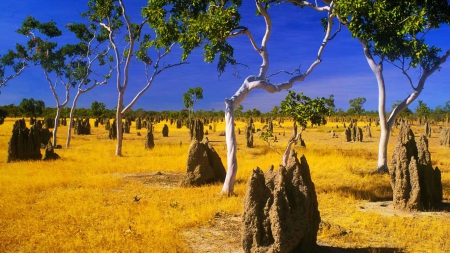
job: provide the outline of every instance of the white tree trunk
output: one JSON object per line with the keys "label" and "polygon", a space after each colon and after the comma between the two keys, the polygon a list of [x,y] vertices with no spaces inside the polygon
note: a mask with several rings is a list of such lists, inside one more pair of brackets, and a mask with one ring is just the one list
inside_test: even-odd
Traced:
{"label": "white tree trunk", "polygon": [[[228,168],[226,178],[221,193],[231,196],[230,195],[234,194],[234,187],[236,175],[238,167],[236,153],[237,146],[234,125],[234,108],[237,106],[247,97],[251,90],[256,89],[263,89],[271,93],[278,92],[289,89],[291,88],[294,82],[304,81],[305,77],[312,71],[306,73],[292,78],[288,81],[280,84],[272,84],[261,78],[253,76],[247,77],[244,83],[232,98],[225,100],[226,107],[225,109],[226,131],[227,156]],[[321,62],[317,60],[311,67],[315,66]]]}
{"label": "white tree trunk", "polygon": [[73,125],[73,117],[77,102],[78,99],[81,93],[79,89],[78,91],[74,98],[72,106],[70,112],[69,118],[69,122],[67,136],[66,144],[66,148],[69,148],[71,139],[71,132]]}
{"label": "white tree trunk", "polygon": [[52,146],[55,147],[56,147],[57,143],[57,132],[59,124],[60,113],[63,107],[59,107],[58,105],[56,115],[54,121],[53,137],[53,141]]}
{"label": "white tree trunk", "polygon": [[[59,118],[60,112],[67,104],[70,98],[70,89],[72,80],[70,79],[66,82],[68,83],[63,83],[60,76],[57,76],[56,79],[55,84],[51,81],[47,71],[44,68],[44,73],[47,80],[50,86],[50,88],[54,97],[55,98],[57,111],[55,119],[55,123],[53,131],[53,137],[52,146],[56,147],[57,143],[57,131],[59,123]],[[56,92],[56,84],[58,80],[59,78],[63,84],[65,88],[65,101],[61,104],[58,96]]]}
{"label": "white tree trunk", "polygon": [[234,124],[234,106],[232,101],[226,99],[225,102],[226,106],[225,111],[226,133],[227,155],[227,159],[228,169],[222,190],[222,193],[230,195],[234,192],[234,187],[237,171],[236,146],[237,148],[236,139]]}
{"label": "white tree trunk", "polygon": [[120,156],[122,156],[122,143],[123,139],[122,124],[122,117],[123,115],[121,111],[122,106],[123,102],[123,98],[124,94],[122,90],[119,91],[118,102],[116,112],[116,119],[117,135],[117,139],[115,155]]}
{"label": "white tree trunk", "polygon": [[326,34],[319,48],[316,59],[310,66],[308,70],[304,73],[293,77],[287,81],[279,84],[272,84],[265,78],[269,67],[269,56],[267,50],[267,43],[271,33],[271,20],[267,10],[263,7],[259,1],[255,1],[258,10],[264,18],[266,25],[266,30],[260,48],[258,48],[249,30],[247,29],[238,34],[246,34],[249,38],[252,45],[255,50],[262,58],[262,62],[258,76],[251,76],[247,77],[242,85],[236,93],[229,99],[225,100],[226,107],[225,109],[226,131],[227,155],[228,168],[226,178],[221,193],[229,196],[234,194],[234,186],[238,167],[236,155],[237,146],[235,133],[234,130],[234,108],[236,107],[247,97],[251,90],[256,89],[263,89],[271,93],[278,92],[289,89],[293,86],[294,83],[303,81],[321,61],[321,56],[331,34],[334,3],[329,7],[325,7],[320,11],[328,11],[328,22]]}
{"label": "white tree trunk", "polygon": [[422,74],[415,88],[411,79],[404,69],[401,69],[403,73],[409,81],[413,92],[394,109],[388,119],[386,119],[386,111],[385,106],[386,100],[385,83],[383,75],[383,67],[382,63],[376,64],[370,51],[367,42],[359,38],[358,39],[362,46],[367,61],[377,80],[379,95],[378,107],[380,122],[380,137],[378,155],[378,161],[377,168],[375,172],[380,173],[388,173],[387,151],[390,133],[392,128],[395,123],[397,116],[419,97],[424,87],[426,81],[429,76],[439,69],[442,64],[446,62],[446,60],[450,55],[450,50],[447,51],[440,59],[439,63],[429,69],[425,69],[422,65]]}

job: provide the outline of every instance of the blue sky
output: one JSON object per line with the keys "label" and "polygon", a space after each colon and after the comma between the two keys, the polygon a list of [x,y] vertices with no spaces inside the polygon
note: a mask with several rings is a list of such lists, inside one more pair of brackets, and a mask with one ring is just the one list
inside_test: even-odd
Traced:
{"label": "blue sky", "polygon": [[[194,51],[188,58],[189,64],[167,70],[157,77],[150,88],[139,100],[133,109],[157,110],[179,110],[183,108],[182,95],[190,87],[202,86],[204,90],[204,99],[197,102],[194,109],[214,110],[224,110],[224,99],[232,96],[240,87],[245,76],[258,74],[261,58],[253,49],[247,37],[241,36],[229,40],[235,49],[235,56],[238,61],[249,66],[249,69],[239,67],[241,79],[234,77],[230,66],[219,79],[215,63],[208,64],[203,61],[201,49]],[[334,95],[336,107],[348,110],[348,100],[358,97],[364,97],[368,100],[363,107],[367,110],[377,110],[378,90],[375,78],[366,62],[359,42],[351,37],[344,27],[340,33],[327,46],[323,55],[323,61],[304,82],[296,83],[293,89],[297,92],[303,92],[310,97]],[[270,58],[270,74],[282,69],[292,71],[300,66],[301,70],[306,70],[314,60],[323,37],[323,29],[320,25],[320,19],[326,13],[318,13],[308,8],[294,8],[289,4],[283,4],[270,10],[272,18],[273,30],[268,46]],[[82,22],[79,14],[87,9],[87,1],[75,1],[39,0],[16,1],[0,1],[0,26],[2,30],[0,41],[0,54],[6,53],[7,49],[14,48],[16,42],[23,42],[25,38],[15,32],[28,14],[43,22],[54,20],[63,31],[63,35],[70,35],[63,26],[74,21]],[[14,104],[18,105],[23,98],[31,98],[43,100],[48,107],[56,107],[55,101],[42,70],[36,67],[26,71],[20,76],[10,81],[6,87],[1,88],[0,105]],[[446,62],[440,71],[433,74],[428,80],[424,90],[419,98],[432,108],[443,104],[450,99],[450,62]],[[384,73],[387,92],[387,109],[397,100],[403,99],[412,91],[406,79],[395,67],[385,64]],[[117,91],[114,77],[109,83],[81,96],[77,106],[89,108],[93,101],[104,102],[111,110],[117,103]],[[288,91],[272,94],[262,90],[254,90],[243,102],[244,110],[256,108],[264,112],[269,111],[283,100]],[[254,1],[244,0],[240,11],[242,16],[242,25],[248,26],[259,45],[264,32],[265,26],[262,17],[255,16]],[[131,81],[125,95],[125,104],[129,103],[136,94],[145,84],[142,64],[134,64],[130,73]],[[447,26],[426,35],[429,42],[446,50],[450,49],[450,28]],[[135,1],[125,1],[129,13],[138,20],[141,6]],[[165,63],[175,63],[179,61],[180,51],[175,49]],[[288,79],[287,75],[279,75],[271,79],[275,83]],[[411,76],[416,82],[418,78],[417,71],[412,71]],[[71,98],[75,95],[76,90],[72,89]],[[417,101],[409,107],[414,110]],[[59,95],[62,100],[63,93]]]}

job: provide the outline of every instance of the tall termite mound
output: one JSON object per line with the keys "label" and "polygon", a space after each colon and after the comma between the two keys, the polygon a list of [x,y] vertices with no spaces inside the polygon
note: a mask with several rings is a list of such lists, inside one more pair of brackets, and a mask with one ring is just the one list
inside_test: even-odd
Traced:
{"label": "tall termite mound", "polygon": [[225,180],[226,172],[225,168],[222,162],[220,157],[214,149],[209,142],[207,138],[200,142],[196,140],[192,141],[189,149],[187,161],[187,170],[184,178],[180,185],[185,186],[199,186],[210,183],[218,182],[222,182]]}
{"label": "tall termite mound", "polygon": [[244,200],[242,244],[245,252],[277,252],[281,253],[294,252],[316,252],[316,247],[317,233],[319,229],[320,216],[315,188],[314,184],[311,179],[309,167],[305,157],[301,156],[299,160],[295,151],[291,149],[286,167],[280,166],[279,170],[273,170],[273,165],[269,170],[264,173],[258,168],[254,169],[250,178],[247,184],[247,190]]}
{"label": "tall termite mound", "polygon": [[391,185],[393,189],[393,202],[394,208],[409,211],[415,210],[419,211],[426,210],[432,210],[438,207],[442,200],[442,194],[441,172],[437,166],[434,170],[431,163],[431,156],[428,150],[428,141],[427,136],[421,135],[417,144],[415,140],[414,134],[407,123],[402,123],[401,127],[394,151],[391,166],[389,170]]}
{"label": "tall termite mound", "polygon": [[440,145],[446,147],[450,147],[450,129],[448,128],[443,128],[441,131],[439,139]]}
{"label": "tall termite mound", "polygon": [[195,140],[199,141],[199,142],[203,140],[204,132],[203,133],[204,125],[199,119],[194,119],[196,120],[191,120],[189,121],[190,139],[192,140],[196,139]]}

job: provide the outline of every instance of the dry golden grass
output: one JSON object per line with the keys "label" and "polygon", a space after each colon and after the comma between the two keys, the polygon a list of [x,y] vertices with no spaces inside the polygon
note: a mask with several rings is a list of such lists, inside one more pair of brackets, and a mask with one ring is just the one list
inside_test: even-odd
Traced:
{"label": "dry golden grass", "polygon": [[[182,232],[199,227],[207,227],[213,224],[217,213],[240,215],[246,182],[253,168],[258,166],[264,170],[273,164],[277,167],[282,158],[261,140],[255,137],[255,149],[245,148],[243,135],[238,135],[238,156],[239,168],[236,189],[237,196],[228,198],[220,195],[221,185],[216,184],[198,188],[180,188],[176,182],[184,172],[189,144],[187,128],[179,129],[169,125],[169,138],[163,138],[161,132],[163,122],[155,126],[155,149],[144,150],[144,134],[146,130],[141,130],[142,136],[137,136],[134,124],[130,134],[125,134],[123,145],[123,157],[114,157],[115,141],[109,140],[103,126],[93,128],[90,136],[73,136],[70,149],[55,150],[63,159],[56,161],[47,161],[6,163],[7,153],[7,143],[10,138],[13,120],[8,118],[0,128],[0,252],[193,252]],[[326,131],[337,123],[331,123],[325,127],[308,129],[302,134],[308,148],[296,150],[306,156],[316,188],[323,225],[318,239],[323,244],[341,248],[373,248],[372,252],[386,248],[407,252],[450,252],[450,239],[449,216],[445,211],[428,215],[403,215],[399,213],[388,215],[382,212],[363,209],[368,202],[389,200],[392,196],[388,175],[370,175],[376,167],[377,147],[379,130],[372,128],[373,137],[361,143],[344,143],[342,137],[333,140]],[[433,163],[441,169],[445,201],[450,199],[450,149],[438,147],[437,133],[429,140]],[[224,123],[217,123],[216,132],[209,131],[208,137],[226,166],[226,148],[225,139],[217,134],[224,129]],[[283,128],[275,126],[275,133],[280,141],[272,144],[281,154],[291,133],[290,123],[285,123]],[[58,143],[64,146],[67,128],[61,127],[58,133]],[[389,149],[391,153],[397,130],[391,138]],[[237,122],[237,128],[243,129],[244,122]],[[423,132],[422,128],[414,127],[415,132]],[[256,123],[256,128],[262,128],[261,123]],[[157,172],[162,172],[162,176],[155,176]],[[229,236],[241,236],[237,232]]]}

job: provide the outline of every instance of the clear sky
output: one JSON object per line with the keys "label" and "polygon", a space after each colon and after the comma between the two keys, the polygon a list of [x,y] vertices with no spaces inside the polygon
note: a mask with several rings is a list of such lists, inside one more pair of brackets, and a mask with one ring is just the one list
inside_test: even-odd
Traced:
{"label": "clear sky", "polygon": [[[258,74],[261,58],[253,49],[246,35],[229,39],[235,49],[235,56],[238,61],[249,66],[249,69],[239,67],[241,79],[233,76],[231,67],[219,78],[215,63],[208,64],[203,61],[201,49],[194,51],[188,59],[189,64],[167,70],[156,78],[149,90],[141,97],[133,109],[157,110],[179,110],[183,108],[182,95],[191,87],[201,86],[204,90],[204,99],[197,102],[194,109],[214,110],[224,110],[224,99],[230,97],[238,90],[246,76]],[[367,110],[377,110],[378,90],[376,80],[365,59],[360,43],[351,37],[344,27],[341,32],[328,44],[323,55],[323,61],[304,82],[296,83],[293,89],[297,92],[303,92],[310,97],[334,95],[336,107],[348,110],[348,100],[358,97],[364,97],[368,100],[363,107]],[[270,58],[270,74],[282,70],[292,71],[300,66],[302,71],[306,70],[314,60],[324,35],[319,20],[326,14],[307,9],[294,8],[291,4],[283,4],[270,10],[273,28],[268,47]],[[28,14],[43,22],[55,20],[65,36],[71,34],[63,27],[68,23],[82,20],[79,14],[87,9],[87,1],[35,0],[20,1],[2,0],[0,4],[0,25],[2,32],[0,39],[0,54],[4,54],[18,42],[23,42],[25,38],[15,32]],[[48,107],[56,107],[55,101],[43,72],[39,67],[35,67],[9,82],[6,87],[1,88],[0,105],[14,104],[18,105],[23,98],[31,98],[43,100]],[[450,62],[446,62],[440,71],[433,74],[428,80],[419,100],[423,100],[431,109],[450,100]],[[402,100],[412,91],[406,79],[399,70],[385,63],[384,77],[386,82],[387,96],[386,108],[390,109],[395,100]],[[104,102],[110,110],[117,105],[117,90],[114,77],[107,84],[81,96],[77,106],[89,108],[93,101]],[[288,91],[272,94],[262,90],[255,90],[243,101],[244,111],[255,108],[264,112],[269,111],[283,100]],[[244,0],[240,12],[242,16],[242,25],[248,26],[259,45],[264,32],[265,26],[263,18],[255,15],[254,1]],[[145,84],[142,64],[135,63],[130,70],[131,81],[125,95],[125,105],[129,102]],[[427,35],[429,42],[446,50],[450,49],[450,27],[446,26]],[[141,5],[148,1],[125,1],[129,13],[138,21]],[[165,63],[176,63],[180,57],[179,50],[175,50]],[[276,82],[287,80],[289,76],[281,74],[270,80]],[[411,71],[414,82],[418,79],[418,71]],[[409,107],[414,111],[417,101]],[[72,89],[71,98],[75,95],[76,90]],[[63,92],[58,94],[63,99]]]}

